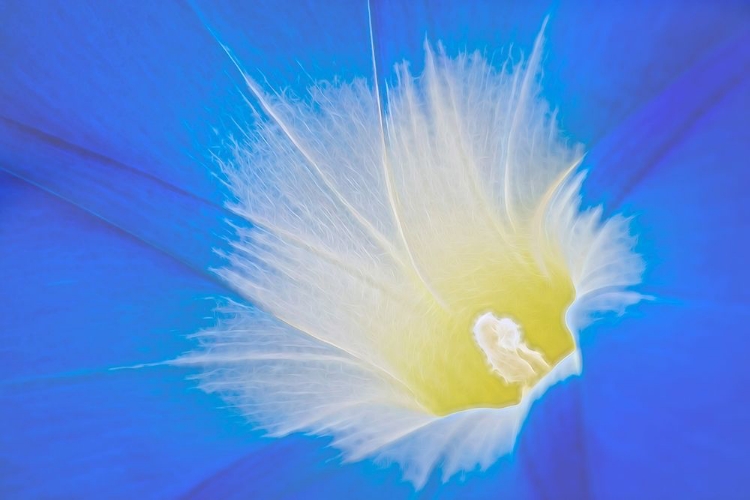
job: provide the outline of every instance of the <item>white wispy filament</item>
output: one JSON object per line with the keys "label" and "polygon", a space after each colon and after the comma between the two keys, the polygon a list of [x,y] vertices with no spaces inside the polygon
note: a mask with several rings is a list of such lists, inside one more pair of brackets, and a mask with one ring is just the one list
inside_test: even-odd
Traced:
{"label": "white wispy filament", "polygon": [[205,367],[200,380],[204,390],[220,392],[253,422],[277,436],[299,431],[329,436],[348,460],[371,459],[400,463],[407,478],[420,488],[438,465],[446,479],[458,471],[487,467],[512,448],[530,405],[553,384],[582,370],[576,335],[593,312],[622,309],[641,297],[627,289],[640,282],[643,267],[623,217],[602,220],[600,210],[580,211],[581,150],[561,140],[554,114],[540,95],[538,76],[542,42],[540,35],[529,58],[494,68],[478,53],[452,58],[427,46],[424,74],[414,78],[405,64],[398,68],[398,81],[382,104],[366,81],[314,85],[307,100],[268,93],[247,76],[246,80],[259,105],[257,123],[221,166],[234,196],[230,208],[253,224],[252,229],[239,229],[223,278],[255,307],[229,302],[222,322],[198,335],[201,347],[176,362]]}

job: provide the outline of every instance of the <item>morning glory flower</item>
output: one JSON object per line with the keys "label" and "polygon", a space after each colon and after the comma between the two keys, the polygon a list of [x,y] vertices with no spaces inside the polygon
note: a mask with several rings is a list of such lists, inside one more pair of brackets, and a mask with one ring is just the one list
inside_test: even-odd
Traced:
{"label": "morning glory flower", "polygon": [[582,151],[561,141],[548,105],[540,100],[536,80],[544,42],[540,33],[529,57],[495,71],[479,53],[451,58],[426,46],[425,72],[418,80],[402,65],[385,101],[363,81],[311,87],[311,104],[282,95],[270,95],[245,74],[246,83],[261,107],[256,126],[221,165],[234,198],[229,208],[253,227],[239,230],[220,275],[255,307],[231,304],[223,311],[230,319],[201,334],[202,350],[176,362],[205,366],[202,388],[222,393],[251,420],[279,437],[300,431],[331,436],[350,460],[370,458],[397,462],[417,488],[421,488],[441,461],[444,479],[460,471],[489,467],[499,456],[512,450],[530,404],[554,384],[582,370],[576,335],[593,311],[622,310],[640,298],[627,288],[639,283],[643,265],[623,217],[601,220],[601,209],[579,210]]}
{"label": "morning glory flower", "polygon": [[[428,495],[593,498],[743,497],[741,477],[748,411],[740,392],[748,378],[743,366],[747,229],[744,114],[748,107],[747,9],[740,4],[458,6],[374,2],[327,7],[229,4],[4,6],[8,27],[2,31],[0,158],[3,174],[3,423],[1,488],[5,497],[82,496],[215,497]],[[494,296],[487,271],[513,279]],[[256,426],[286,436],[262,439]],[[299,437],[300,431],[333,437],[329,440]],[[305,373],[291,371],[291,361],[308,367]],[[509,422],[494,418],[515,408]],[[326,336],[311,340],[313,326]]]}

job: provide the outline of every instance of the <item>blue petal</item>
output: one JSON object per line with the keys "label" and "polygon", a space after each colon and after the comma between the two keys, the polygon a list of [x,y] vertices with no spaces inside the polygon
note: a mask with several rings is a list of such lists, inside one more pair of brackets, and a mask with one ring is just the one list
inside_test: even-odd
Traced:
{"label": "blue petal", "polygon": [[[16,176],[0,176],[2,290],[0,420],[6,430],[0,441],[0,497],[173,497],[184,493],[197,498],[272,496],[406,496],[411,492],[393,468],[381,470],[369,463],[341,466],[323,441],[296,437],[271,443],[261,440],[218,400],[198,392],[181,371],[160,368],[111,371],[107,368],[172,358],[191,346],[185,336],[211,323],[212,296],[228,294],[205,270],[218,262],[209,249],[222,244],[223,190],[208,170],[209,153],[247,117],[237,72],[206,28],[211,27],[252,72],[265,74],[270,85],[303,89],[311,79],[370,75],[366,4],[340,0],[321,8],[310,2],[211,2],[141,5],[98,3],[55,6],[21,2],[0,7],[3,18],[11,20],[0,33],[0,103],[0,167]],[[750,406],[739,397],[749,378],[742,355],[747,349],[748,217],[748,132],[747,44],[738,43],[750,15],[744,2],[545,3],[447,2],[408,3],[384,1],[372,3],[378,63],[385,80],[393,63],[406,58],[419,69],[424,37],[443,40],[448,50],[503,47],[509,39],[529,48],[545,14],[550,14],[545,75],[547,93],[572,136],[592,146],[590,200],[631,211],[649,266],[647,286],[659,301],[639,307],[637,317],[605,322],[584,334],[584,376],[553,389],[532,411],[516,452],[482,474],[469,474],[465,483],[430,481],[424,493],[434,497],[586,498],[741,497]],[[639,127],[639,117],[661,114],[646,134]],[[685,74],[708,67],[700,82]],[[718,88],[707,99],[701,89]]]}
{"label": "blue petal", "polygon": [[2,174],[0,182],[3,216],[0,224],[3,301],[0,377],[0,422],[5,431],[0,442],[0,495],[4,498],[47,498],[72,495],[78,497],[164,498],[191,488],[195,478],[224,466],[239,453],[248,451],[252,435],[238,417],[217,418],[220,401],[202,394],[179,371],[160,369],[112,371],[108,368],[168,359],[190,347],[185,335],[209,323],[213,304],[209,296],[225,293],[216,283],[135,239],[32,186]]}
{"label": "blue petal", "polygon": [[[641,237],[640,246],[649,264],[645,286],[655,294],[655,302],[641,305],[635,318],[624,320],[620,325],[596,327],[582,347],[584,356],[583,395],[589,454],[595,461],[596,475],[591,475],[594,495],[607,498],[643,497],[643,491],[655,498],[743,498],[747,493],[744,471],[750,440],[745,424],[750,420],[750,405],[743,395],[750,378],[746,356],[750,343],[748,337],[750,268],[744,263],[750,253],[750,200],[746,195],[750,180],[746,162],[750,151],[750,132],[745,124],[750,104],[750,54],[747,43],[739,43],[724,60],[714,60],[712,77],[730,82],[672,143],[662,154],[650,158],[647,170],[627,190],[623,206],[636,213],[634,224]],[[696,94],[703,83],[696,75],[682,94]],[[675,105],[671,95],[663,98]]]}

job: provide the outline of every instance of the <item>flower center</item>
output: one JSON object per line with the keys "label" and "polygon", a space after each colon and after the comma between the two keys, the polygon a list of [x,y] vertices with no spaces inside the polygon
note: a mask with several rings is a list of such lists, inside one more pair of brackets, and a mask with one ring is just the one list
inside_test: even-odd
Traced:
{"label": "flower center", "polygon": [[576,348],[574,338],[565,321],[566,311],[575,299],[575,290],[564,260],[551,249],[545,249],[539,258],[544,262],[544,269],[538,265],[531,243],[522,237],[507,233],[503,242],[479,241],[480,237],[492,238],[492,233],[476,229],[471,240],[456,253],[434,253],[434,269],[444,272],[445,280],[434,280],[435,287],[452,306],[451,312],[430,311],[417,315],[380,316],[382,320],[392,320],[395,342],[382,344],[389,363],[423,406],[435,415],[444,415],[472,408],[500,408],[518,404],[526,392]]}
{"label": "flower center", "polygon": [[550,366],[541,354],[527,345],[523,338],[520,326],[509,318],[498,318],[493,313],[489,312],[479,317],[475,323],[473,329],[474,339],[484,353],[492,371],[508,383],[520,383],[524,389],[528,389],[545,374],[550,370]]}

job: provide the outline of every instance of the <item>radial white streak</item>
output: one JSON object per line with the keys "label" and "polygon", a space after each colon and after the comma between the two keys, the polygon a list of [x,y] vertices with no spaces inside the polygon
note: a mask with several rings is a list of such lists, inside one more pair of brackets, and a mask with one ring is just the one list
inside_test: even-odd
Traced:
{"label": "radial white streak", "polygon": [[[313,169],[328,190],[336,199],[365,230],[399,265],[406,266],[396,249],[385,236],[366,219],[340,192],[307,150],[292,132],[290,128],[273,108],[266,98],[264,93],[257,84],[242,68],[238,61],[226,45],[221,44],[223,49],[242,76],[246,84],[260,104],[264,111],[279,127],[285,135]],[[322,186],[317,187],[322,190]]]}
{"label": "radial white streak", "polygon": [[383,118],[384,112],[380,93],[378,72],[376,59],[371,6],[370,0],[367,3],[372,66],[373,70],[374,89],[378,111],[378,116],[381,139],[382,155],[382,162],[389,204],[401,239],[406,251],[414,273],[433,299],[447,313],[451,308],[431,285],[421,271],[415,259],[405,234],[398,206],[397,194],[393,185],[393,178],[390,163],[388,159],[388,153],[386,141],[385,126]]}
{"label": "radial white streak", "polygon": [[544,31],[549,18],[545,18],[539,33],[536,37],[532,53],[526,65],[521,87],[508,136],[505,159],[504,180],[504,199],[507,217],[512,228],[514,225],[514,214],[511,178],[513,145],[518,126],[518,121],[522,112],[526,110],[529,91],[533,80],[536,76],[542,48]]}

